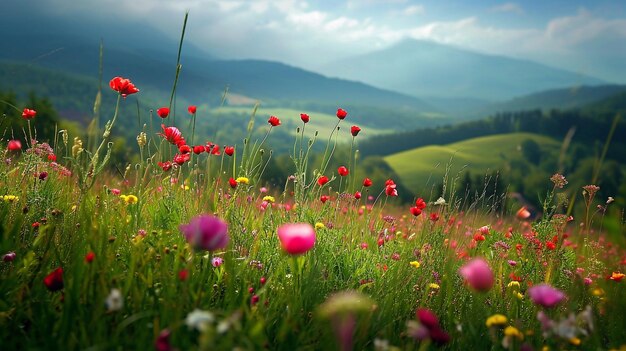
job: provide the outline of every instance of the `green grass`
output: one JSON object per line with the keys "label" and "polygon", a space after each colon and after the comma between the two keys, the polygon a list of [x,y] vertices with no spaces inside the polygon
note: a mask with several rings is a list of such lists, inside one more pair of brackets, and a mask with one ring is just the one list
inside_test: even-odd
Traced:
{"label": "green grass", "polygon": [[[336,350],[339,344],[338,334],[351,339],[344,349],[373,350],[375,343],[385,342],[401,350],[425,350],[437,348],[430,338],[417,339],[425,327],[432,338],[440,328],[451,336],[446,349],[478,350],[501,349],[505,326],[515,327],[533,349],[574,349],[614,349],[626,344],[623,328],[626,318],[626,284],[605,278],[623,269],[625,250],[596,233],[602,218],[590,216],[584,227],[547,212],[539,223],[522,222],[512,216],[494,217],[480,206],[464,212],[453,206],[427,206],[419,217],[410,216],[409,206],[385,194],[385,184],[375,184],[358,199],[344,192],[350,177],[342,177],[320,187],[315,179],[306,181],[307,159],[295,159],[300,166],[286,186],[262,191],[257,182],[264,163],[256,146],[237,149],[233,157],[201,154],[165,172],[156,162],[171,158],[179,150],[151,132],[144,147],[142,161],[125,169],[124,177],[98,172],[104,158],[93,159],[77,144],[37,145],[33,150],[7,151],[0,168],[0,334],[3,350],[233,350]],[[188,243],[179,226],[202,214],[214,215],[229,225],[227,235],[202,228],[204,235],[229,237],[229,243],[210,252],[197,248],[197,242]],[[514,152],[516,143],[533,136],[520,134],[473,140],[443,149],[471,160],[497,163],[498,158],[485,150],[499,148],[506,154]],[[317,226],[315,246],[300,256],[291,256],[284,251],[277,235],[278,227],[288,223],[306,223]],[[486,260],[493,283],[479,292],[471,289],[458,272],[470,257]],[[530,287],[545,282],[562,291],[568,297],[548,311],[531,300]],[[556,326],[543,330],[536,316],[543,309],[554,323],[588,311],[587,319],[580,318],[568,334]],[[439,323],[415,320],[418,308],[430,309],[438,318]],[[504,314],[507,319],[503,326],[488,327],[485,322],[492,314]],[[198,310],[208,318],[202,325],[190,325],[189,315]],[[62,267],[62,283],[50,284],[49,274]],[[589,199],[586,209],[592,214],[600,200]],[[233,189],[228,180],[231,176],[244,178]],[[71,173],[50,161],[50,151]],[[537,138],[544,146],[557,147],[557,142]],[[509,349],[520,349],[523,340],[514,339]],[[219,257],[224,263],[216,268],[210,260]],[[366,199],[368,193],[382,195],[374,201]],[[124,303],[110,304],[111,295]],[[164,333],[171,336],[154,345]],[[331,197],[322,204],[321,194]]]}
{"label": "green grass", "polygon": [[521,148],[521,143],[528,139],[534,140],[544,149],[558,152],[560,144],[552,138],[530,133],[511,133],[470,139],[447,145],[433,145],[414,149],[398,153],[385,157],[385,160],[399,176],[405,186],[414,191],[426,189],[434,183],[441,181],[446,173],[454,178],[459,172],[467,170],[476,173],[484,173],[500,169],[505,169],[512,161],[523,160]]}
{"label": "green grass", "polygon": [[[333,128],[336,124],[338,120],[334,114],[330,114],[315,112],[310,112],[284,108],[258,108],[256,116],[264,121],[272,115],[279,117],[284,128],[289,130],[291,135],[296,135],[296,128],[302,128],[303,123],[300,118],[300,113],[307,113],[310,117],[310,122],[306,124],[305,135],[310,138],[313,137],[316,131],[325,133]],[[353,124],[363,128],[358,137],[362,138],[379,134],[392,133],[394,129],[382,129],[361,123],[357,116],[349,115],[342,123],[339,136],[339,141],[344,142],[349,142],[351,138],[350,128]],[[245,115],[247,119],[253,111],[253,107],[222,107],[214,110],[214,113],[232,118],[237,118],[241,115]],[[247,122],[246,118],[241,122]]]}

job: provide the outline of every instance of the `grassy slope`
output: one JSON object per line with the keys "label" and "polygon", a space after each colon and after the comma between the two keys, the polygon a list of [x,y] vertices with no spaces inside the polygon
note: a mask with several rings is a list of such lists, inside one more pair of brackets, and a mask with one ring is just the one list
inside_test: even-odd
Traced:
{"label": "grassy slope", "polygon": [[448,174],[453,177],[461,171],[466,169],[475,172],[485,172],[504,167],[506,163],[523,157],[519,146],[525,139],[531,139],[537,142],[541,147],[557,148],[560,144],[551,138],[530,133],[513,133],[496,135],[471,139],[443,146],[437,145],[422,147],[398,153],[385,157],[385,159],[398,175],[406,186],[413,191],[420,191],[433,184],[441,182],[446,172],[446,167],[450,167]]}
{"label": "grassy slope", "polygon": [[[296,135],[296,127],[302,127],[302,122],[300,118],[300,113],[307,113],[310,117],[310,122],[306,125],[305,133],[308,137],[312,137],[316,131],[319,131],[318,139],[326,137],[337,123],[338,118],[334,115],[316,112],[301,111],[293,109],[269,107],[271,108],[259,108],[256,113],[257,121],[260,119],[264,121],[272,115],[279,117],[285,129],[289,129],[291,134]],[[393,129],[383,129],[377,128],[359,122],[358,117],[349,116],[341,123],[340,130],[340,141],[349,142],[350,138],[349,132],[351,125],[357,125],[363,129],[359,137],[393,132]],[[235,116],[235,114],[241,114],[247,117],[241,122],[246,123],[253,110],[253,107],[220,107],[213,112],[223,115]]]}

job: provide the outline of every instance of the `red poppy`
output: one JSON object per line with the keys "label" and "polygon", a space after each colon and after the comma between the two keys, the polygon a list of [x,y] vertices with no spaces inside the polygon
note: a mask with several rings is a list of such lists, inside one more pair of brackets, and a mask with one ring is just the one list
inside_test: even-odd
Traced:
{"label": "red poppy", "polygon": [[519,220],[523,220],[528,219],[531,215],[531,214],[525,206],[523,206],[517,211],[516,216]]}
{"label": "red poppy", "polygon": [[321,195],[320,197],[320,201],[323,203],[327,202],[330,198],[329,196],[325,195]]}
{"label": "red poppy", "polygon": [[157,115],[162,118],[167,118],[170,112],[170,109],[167,107],[162,107],[156,110],[157,114]]}
{"label": "red poppy", "polygon": [[422,211],[421,209],[416,206],[410,208],[410,212],[415,216],[417,216],[421,215]]}
{"label": "red poppy", "polygon": [[91,251],[90,252],[86,254],[85,258],[85,262],[90,263],[92,263],[95,258],[95,253]]}
{"label": "red poppy", "polygon": [[63,268],[59,267],[47,275],[44,279],[44,283],[48,290],[53,292],[56,291],[63,289],[64,285],[63,278]]}
{"label": "red poppy", "polygon": [[370,187],[373,183],[371,179],[367,178],[366,177],[363,181],[363,186],[366,187]]}
{"label": "red poppy", "polygon": [[416,201],[416,207],[422,210],[426,208],[426,203],[422,198],[418,198]]}
{"label": "red poppy", "polygon": [[478,242],[479,241],[483,241],[485,240],[485,236],[480,233],[476,233],[473,238],[474,240]]}
{"label": "red poppy", "polygon": [[349,174],[349,170],[344,166],[340,166],[337,171],[340,176],[344,177],[348,175]]}
{"label": "red poppy", "polygon": [[430,214],[430,220],[434,222],[437,222],[439,219],[439,215],[436,213],[434,212]]}
{"label": "red poppy", "polygon": [[57,158],[55,154],[49,154],[47,157],[48,161],[52,162],[56,162]]}
{"label": "red poppy", "polygon": [[7,145],[7,149],[10,151],[16,151],[21,150],[22,146],[20,141],[18,140],[10,140]]}
{"label": "red poppy", "polygon": [[163,130],[163,133],[159,133],[159,135],[163,136],[167,141],[174,145],[179,145],[177,144],[183,143],[184,145],[184,139],[182,136],[182,134],[178,128],[174,127],[166,127],[163,123],[161,126]]}
{"label": "red poppy", "polygon": [[307,114],[301,113],[303,114],[300,114],[301,119],[305,124],[309,122],[310,118],[308,114]]}
{"label": "red poppy", "polygon": [[178,277],[180,281],[184,281],[188,279],[189,273],[190,272],[186,269],[182,269],[178,274]]}
{"label": "red poppy", "polygon": [[271,126],[275,127],[281,124],[281,123],[278,117],[274,116],[270,116],[269,120],[268,118],[268,122]]}
{"label": "red poppy", "polygon": [[179,165],[182,165],[190,159],[190,155],[188,153],[186,154],[176,154],[173,159],[174,162]]}
{"label": "red poppy", "polygon": [[114,77],[109,84],[112,89],[120,94],[124,98],[128,95],[133,94],[139,92],[139,91],[132,82],[128,79],[120,77]]}
{"label": "red poppy", "polygon": [[205,152],[205,147],[202,145],[197,145],[193,147],[193,152],[197,155],[201,153]]}
{"label": "red poppy", "polygon": [[191,153],[192,150],[190,146],[185,144],[181,145],[179,145],[179,152],[182,154],[187,154]]}
{"label": "red poppy", "polygon": [[546,248],[549,250],[555,250],[556,248],[556,244],[551,241],[547,241],[546,244]]}
{"label": "red poppy", "polygon": [[362,196],[361,192],[357,191],[354,194],[354,198],[358,200],[358,198],[359,200]]}
{"label": "red poppy", "polygon": [[221,154],[220,150],[220,146],[218,145],[213,145],[212,149],[211,150],[210,154],[213,155],[219,156]]}
{"label": "red poppy", "polygon": [[237,187],[238,183],[237,182],[234,178],[231,177],[229,180],[229,184],[233,189]]}
{"label": "red poppy", "polygon": [[317,183],[321,186],[325,185],[329,180],[327,176],[320,176],[317,181]]}
{"label": "red poppy", "polygon": [[387,196],[398,196],[398,192],[397,191],[395,182],[391,179],[388,179],[385,183],[385,191]]}
{"label": "red poppy", "polygon": [[340,108],[338,108],[336,115],[339,119],[344,120],[348,113],[347,112],[347,111]]}
{"label": "red poppy", "polygon": [[352,126],[351,129],[351,133],[353,137],[356,137],[359,133],[361,130],[361,128],[357,126]]}
{"label": "red poppy", "polygon": [[195,105],[190,105],[188,108],[189,115],[190,114],[196,114],[197,108]]}
{"label": "red poppy", "polygon": [[158,162],[158,166],[162,168],[164,172],[165,171],[169,171],[171,169],[172,165],[173,164],[169,161],[165,161],[167,162]]}
{"label": "red poppy", "polygon": [[234,154],[235,148],[232,146],[225,146],[224,149],[224,153],[228,155],[228,156],[232,156]]}
{"label": "red poppy", "polygon": [[27,120],[31,119],[35,117],[37,113],[36,111],[32,109],[24,108],[23,112],[22,113],[22,118]]}

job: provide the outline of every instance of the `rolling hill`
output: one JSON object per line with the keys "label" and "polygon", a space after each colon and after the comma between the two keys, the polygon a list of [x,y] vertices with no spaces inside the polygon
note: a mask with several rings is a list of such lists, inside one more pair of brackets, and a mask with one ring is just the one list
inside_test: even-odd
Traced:
{"label": "rolling hill", "polygon": [[440,184],[447,172],[449,177],[454,178],[467,169],[473,173],[486,173],[499,169],[506,169],[512,162],[523,160],[521,145],[527,139],[537,142],[543,150],[558,150],[560,143],[551,138],[531,133],[510,133],[474,138],[447,145],[434,145],[422,147],[386,156],[384,159],[399,176],[403,184],[414,193],[428,193],[434,184]]}
{"label": "rolling hill", "polygon": [[500,112],[510,112],[528,110],[549,110],[553,109],[566,110],[580,108],[597,103],[622,93],[626,92],[626,86],[622,85],[601,85],[597,86],[582,86],[560,89],[554,89],[535,93],[515,98],[504,102],[487,105],[468,112],[467,115],[475,117],[491,115]]}
{"label": "rolling hill", "polygon": [[538,63],[501,56],[483,54],[433,42],[407,39],[391,47],[366,54],[341,60],[321,67],[320,71],[328,75],[357,80],[390,90],[401,91],[414,96],[454,97],[468,99],[503,100],[543,90],[584,85],[595,85],[603,83],[600,79],[543,65]]}

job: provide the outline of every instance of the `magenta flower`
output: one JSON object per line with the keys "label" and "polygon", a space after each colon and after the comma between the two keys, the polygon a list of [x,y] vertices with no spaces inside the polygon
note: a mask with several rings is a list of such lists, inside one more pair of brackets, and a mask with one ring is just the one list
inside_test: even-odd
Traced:
{"label": "magenta flower", "polygon": [[188,224],[183,224],[179,226],[179,230],[183,233],[187,241],[194,249],[212,251],[226,247],[229,241],[229,237],[227,232],[228,228],[228,224],[216,217],[209,215],[199,215],[199,216],[192,218]]}
{"label": "magenta flower", "polygon": [[213,267],[217,267],[221,266],[224,262],[223,258],[219,257],[214,257],[211,259],[211,263]]}
{"label": "magenta flower", "polygon": [[437,316],[431,310],[424,308],[419,308],[416,312],[416,316],[418,323],[410,322],[409,327],[408,334],[418,340],[430,339],[437,344],[443,345],[449,342],[450,336],[440,326]]}
{"label": "magenta flower", "polygon": [[544,307],[549,308],[553,307],[559,303],[565,298],[565,294],[561,291],[547,284],[540,284],[529,288],[528,293],[533,302]]}
{"label": "magenta flower", "polygon": [[464,265],[459,269],[459,273],[472,288],[479,291],[488,291],[493,286],[494,280],[493,274],[487,262],[481,258],[475,258]]}
{"label": "magenta flower", "polygon": [[315,230],[309,223],[291,223],[289,224],[284,224],[278,228],[278,235],[282,248],[288,253],[292,255],[296,255],[304,253],[313,248],[316,238]]}

